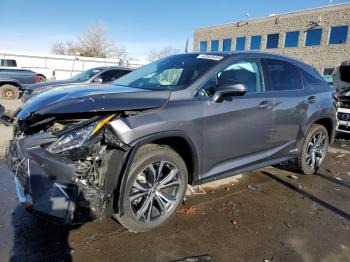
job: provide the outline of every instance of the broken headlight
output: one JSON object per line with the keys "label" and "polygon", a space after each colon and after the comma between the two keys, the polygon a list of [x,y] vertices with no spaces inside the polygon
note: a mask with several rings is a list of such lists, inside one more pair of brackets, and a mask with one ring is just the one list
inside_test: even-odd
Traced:
{"label": "broken headlight", "polygon": [[114,115],[112,115],[100,121],[95,122],[91,123],[86,126],[79,126],[81,127],[66,132],[61,135],[57,141],[50,145],[47,149],[50,153],[56,154],[75,148],[78,148],[82,146],[94,135],[106,124],[107,124]]}

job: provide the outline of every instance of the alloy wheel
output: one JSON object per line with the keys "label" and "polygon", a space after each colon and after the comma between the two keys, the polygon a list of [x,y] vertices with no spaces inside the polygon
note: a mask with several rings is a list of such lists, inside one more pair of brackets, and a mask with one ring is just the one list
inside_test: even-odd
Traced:
{"label": "alloy wheel", "polygon": [[167,215],[175,206],[180,193],[181,181],[178,169],[171,163],[167,161],[158,161],[160,162],[153,163],[148,166],[138,174],[132,186],[129,198],[130,203],[133,213],[137,219],[145,223],[149,223]]}
{"label": "alloy wheel", "polygon": [[312,137],[309,142],[307,149],[306,160],[307,165],[312,169],[317,169],[321,164],[325,156],[326,146],[326,138],[325,134],[322,133],[324,132],[316,132]]}

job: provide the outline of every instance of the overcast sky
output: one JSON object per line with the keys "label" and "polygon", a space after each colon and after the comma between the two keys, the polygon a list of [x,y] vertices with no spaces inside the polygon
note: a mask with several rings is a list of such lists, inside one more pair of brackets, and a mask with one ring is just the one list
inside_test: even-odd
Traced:
{"label": "overcast sky", "polygon": [[[90,25],[102,21],[105,25],[109,37],[127,48],[129,55],[142,59],[146,57],[152,49],[160,49],[166,46],[173,46],[183,51],[187,37],[190,37],[190,50],[192,50],[192,41],[195,28],[218,24],[237,21],[245,18],[245,14],[249,12],[250,18],[262,17],[274,13],[281,13],[328,5],[330,1],[312,0],[249,0],[245,1],[223,0],[138,0],[129,0],[125,1],[117,0],[104,0],[100,1],[84,0],[65,0],[51,1],[29,0],[0,0],[0,49],[49,53],[53,43],[60,40],[69,40],[74,39]],[[348,2],[340,0],[333,0],[333,4]]]}

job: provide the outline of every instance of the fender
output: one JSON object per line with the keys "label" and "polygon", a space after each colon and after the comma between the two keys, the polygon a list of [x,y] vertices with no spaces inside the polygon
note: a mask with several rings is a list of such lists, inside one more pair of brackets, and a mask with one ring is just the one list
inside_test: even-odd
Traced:
{"label": "fender", "polygon": [[23,89],[22,85],[18,80],[9,78],[0,78],[0,86],[6,84],[11,84],[19,87],[20,91],[21,90]]}
{"label": "fender", "polygon": [[124,194],[127,180],[127,176],[130,170],[131,165],[138,149],[142,146],[156,140],[165,138],[178,137],[185,139],[190,146],[193,164],[193,180],[198,179],[199,169],[199,161],[197,151],[195,146],[191,139],[182,131],[165,131],[167,132],[162,132],[150,135],[150,136],[143,137],[135,141],[131,144],[131,148],[126,159],[126,163],[125,166],[116,178],[115,182],[118,181],[118,184],[115,184],[117,189],[118,196],[118,200],[114,204],[114,210],[118,212],[121,216],[124,213],[121,196]]}

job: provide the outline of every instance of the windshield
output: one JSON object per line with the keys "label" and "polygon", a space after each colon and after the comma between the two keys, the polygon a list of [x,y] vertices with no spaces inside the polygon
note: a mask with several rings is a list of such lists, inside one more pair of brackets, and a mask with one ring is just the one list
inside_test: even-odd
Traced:
{"label": "windshield", "polygon": [[146,65],[141,68],[126,75],[113,82],[113,84],[137,88],[156,90],[168,89],[175,90],[183,89],[213,66],[217,64],[223,58],[222,56],[190,54],[184,54],[182,55],[176,55],[164,58],[150,64]]}
{"label": "windshield", "polygon": [[90,69],[88,70],[87,70],[73,77],[72,76],[72,80],[79,81],[79,82],[83,82],[88,80],[94,76],[98,73],[102,71],[102,69]]}

